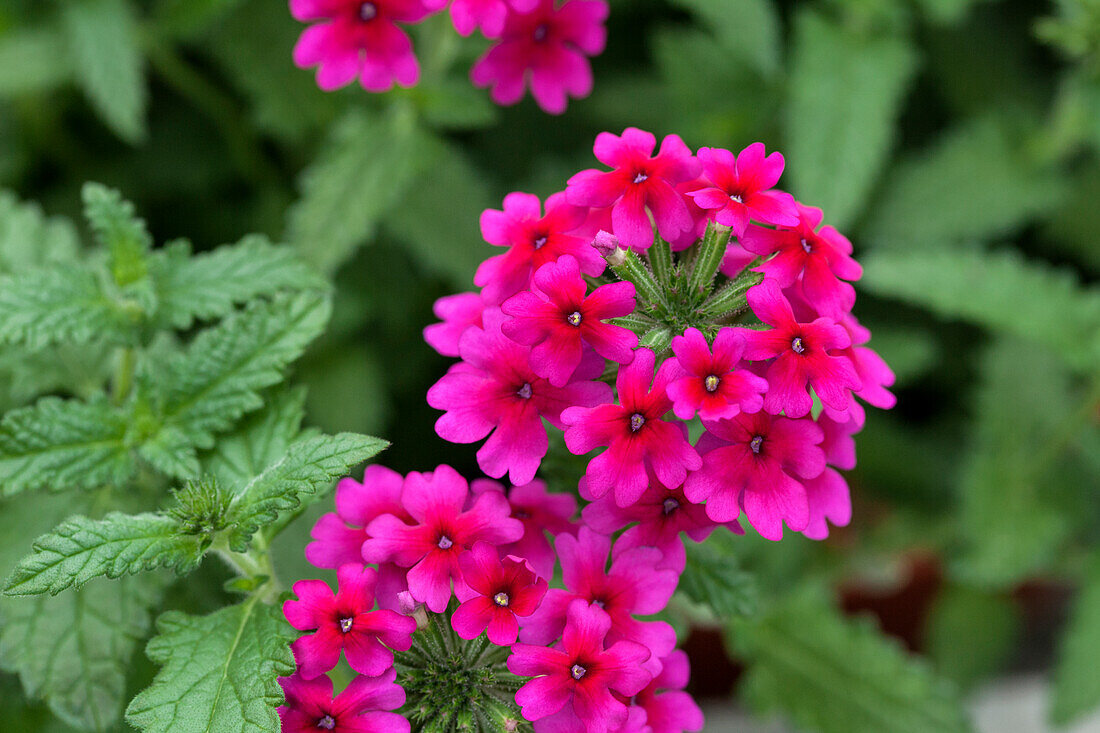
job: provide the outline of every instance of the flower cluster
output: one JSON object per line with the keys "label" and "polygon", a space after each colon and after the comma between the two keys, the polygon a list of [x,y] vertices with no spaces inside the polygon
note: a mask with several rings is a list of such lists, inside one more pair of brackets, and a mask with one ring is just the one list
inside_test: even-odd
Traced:
{"label": "flower cluster", "polygon": [[[439,353],[459,359],[427,393],[428,404],[442,411],[435,429],[446,441],[481,444],[477,463],[493,479],[467,481],[447,466],[403,477],[381,466],[369,466],[361,483],[347,478],[337,487],[336,511],[317,522],[306,556],[319,567],[339,568],[339,593],[314,580],[298,584],[285,612],[295,628],[313,632],[294,643],[299,672],[290,679],[285,718],[373,731],[366,721],[393,708],[397,696],[359,694],[398,682],[410,698],[402,710],[420,731],[424,721],[496,720],[507,730],[675,733],[702,729],[702,714],[686,692],[687,662],[671,625],[644,619],[665,609],[687,567],[685,537],[698,543],[718,528],[780,540],[785,528],[819,540],[851,518],[849,488],[839,472],[855,465],[854,440],[866,417],[861,401],[883,408],[893,405],[891,370],[866,344],[871,334],[850,314],[860,270],[847,239],[821,222],[823,215],[776,188],[785,161],[756,142],[738,154],[705,147],[694,153],[674,134],[658,143],[650,134],[630,127],[620,136],[600,134],[594,152],[611,170],[584,170],[544,203],[530,194],[512,193],[480,219],[485,241],[506,251],[483,262],[474,279],[481,291],[442,298],[424,338]],[[350,667],[367,679],[324,705],[289,692],[335,666],[342,649]],[[537,477],[556,431],[555,449],[587,458],[587,468],[573,486],[548,487]]]}
{"label": "flower cluster", "polygon": [[[450,14],[455,30],[465,37],[478,30],[494,44],[474,65],[469,76],[478,87],[491,87],[491,96],[496,103],[509,106],[521,100],[528,85],[537,103],[548,112],[559,114],[565,111],[568,97],[587,97],[594,83],[588,58],[602,53],[606,40],[605,22],[610,8],[604,0],[461,0],[450,0]],[[402,27],[415,24],[446,8],[449,0],[290,0],[290,11],[297,20],[313,24],[303,32],[294,49],[294,62],[301,68],[317,67],[317,84],[326,91],[340,88],[358,79],[362,87],[373,92],[387,91],[395,84],[409,88],[419,81],[420,68],[412,43]]]}

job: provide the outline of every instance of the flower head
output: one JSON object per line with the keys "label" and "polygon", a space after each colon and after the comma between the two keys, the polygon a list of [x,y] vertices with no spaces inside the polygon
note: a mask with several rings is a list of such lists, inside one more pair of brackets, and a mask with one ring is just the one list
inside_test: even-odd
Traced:
{"label": "flower head", "polygon": [[825,539],[829,533],[828,524],[844,528],[850,522],[852,509],[849,489],[846,481],[839,473],[831,468],[827,468],[818,476],[803,482],[806,493],[809,510],[809,521],[803,533],[808,538],[818,540]]}
{"label": "flower head", "polygon": [[316,733],[321,730],[336,733],[410,733],[409,721],[395,713],[383,712],[400,708],[405,702],[405,691],[395,683],[396,671],[391,668],[376,676],[358,676],[333,700],[333,682],[326,674],[307,681],[299,674],[278,679],[286,697],[286,703],[278,709],[283,733]]}
{"label": "flower head", "polygon": [[468,36],[478,27],[487,38],[498,38],[502,33],[509,13],[519,11],[524,13],[533,11],[537,5],[537,0],[451,0],[450,13],[455,30],[461,35]]}
{"label": "flower head", "polygon": [[598,160],[614,170],[608,171],[591,169],[579,172],[569,179],[566,194],[569,201],[575,205],[599,208],[611,207],[612,231],[626,247],[641,250],[649,249],[653,242],[653,227],[649,216],[650,212],[662,238],[670,241],[678,239],[681,234],[694,228],[695,223],[683,198],[674,186],[697,176],[699,164],[679,136],[670,134],[664,138],[657,156],[652,155],[657,140],[653,134],[636,128],[626,128],[621,137],[607,132],[599,133],[593,149]]}
{"label": "flower head", "polygon": [[547,591],[547,581],[537,576],[528,563],[521,558],[509,555],[501,558],[496,548],[480,541],[459,558],[459,564],[471,597],[464,600],[452,616],[452,627],[463,639],[474,639],[486,630],[490,641],[498,646],[507,646],[516,642],[519,629],[517,618],[531,616]]}
{"label": "flower head", "polygon": [[433,313],[443,321],[424,327],[423,335],[426,342],[440,355],[454,357],[459,356],[459,343],[462,333],[471,326],[482,327],[482,315],[485,305],[479,293],[461,293],[440,298],[433,304]]}
{"label": "flower head", "polygon": [[[512,509],[512,517],[522,522],[524,527],[524,536],[517,541],[500,547],[500,552],[520,557],[526,560],[540,577],[548,579],[553,578],[556,556],[546,534],[575,533],[576,528],[571,521],[577,510],[576,500],[568,493],[549,493],[544,482],[540,480],[535,480],[530,483],[512,488],[505,493]],[[484,479],[471,482],[471,489],[475,495],[485,491],[496,491],[505,494],[504,486],[494,481]]]}
{"label": "flower head", "polygon": [[673,400],[673,412],[682,420],[691,420],[697,412],[702,420],[712,420],[731,417],[743,411],[749,413],[759,411],[763,404],[762,393],[768,389],[767,381],[745,369],[737,369],[744,349],[744,336],[740,330],[726,327],[720,330],[715,338],[712,351],[702,333],[697,328],[688,328],[683,335],[673,338],[672,345],[681,376],[668,384],[667,391],[669,398]]}
{"label": "flower head", "polygon": [[688,192],[697,205],[713,212],[713,218],[719,224],[730,227],[734,236],[741,237],[751,220],[780,225],[794,225],[798,223],[795,200],[790,194],[773,189],[783,171],[784,157],[776,151],[765,157],[765,146],[758,142],[748,146],[737,155],[720,148],[699,148],[698,158],[703,167],[704,176],[712,185]]}
{"label": "flower head", "polygon": [[688,682],[690,670],[687,654],[677,649],[662,660],[662,671],[635,697],[635,704],[646,711],[646,723],[653,733],[683,733],[687,731],[699,731],[703,729],[704,719],[702,712],[689,694],[682,691]]}

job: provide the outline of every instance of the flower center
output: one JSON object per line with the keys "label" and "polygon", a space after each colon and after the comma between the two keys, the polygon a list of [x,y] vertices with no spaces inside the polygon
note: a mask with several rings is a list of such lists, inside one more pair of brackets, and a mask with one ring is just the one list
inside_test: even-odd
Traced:
{"label": "flower center", "polygon": [[637,172],[633,180],[633,184],[640,184],[648,179],[648,175],[643,172]]}
{"label": "flower center", "polygon": [[530,518],[530,513],[524,510],[520,509],[513,512],[513,517],[517,519],[521,519],[521,520]]}
{"label": "flower center", "polygon": [[804,238],[800,240],[800,244],[805,253],[809,254],[812,250],[812,245]]}
{"label": "flower center", "polygon": [[540,235],[534,238],[532,243],[535,250],[539,250],[547,243],[548,237],[545,235]]}
{"label": "flower center", "polygon": [[758,435],[753,437],[749,444],[750,448],[754,454],[759,454],[762,448],[764,440],[763,436]]}
{"label": "flower center", "polygon": [[578,681],[582,679],[587,673],[587,669],[579,664],[573,664],[570,670],[570,673],[573,678]]}
{"label": "flower center", "polygon": [[742,204],[743,202],[742,197],[739,195],[731,195],[730,197],[731,201],[736,202],[734,203]]}
{"label": "flower center", "polygon": [[493,602],[497,605],[501,607],[508,607],[510,602],[510,598],[508,594],[504,591],[496,593],[493,597]]}
{"label": "flower center", "polygon": [[332,730],[335,728],[336,722],[332,716],[327,714],[318,720],[316,727],[323,730]]}
{"label": "flower center", "polygon": [[707,392],[713,393],[718,389],[720,382],[720,377],[716,375],[712,374],[706,377],[704,381],[704,385]]}
{"label": "flower center", "polygon": [[680,502],[676,499],[672,497],[667,497],[662,503],[663,512],[666,516],[677,510],[680,506]]}
{"label": "flower center", "polygon": [[630,418],[630,427],[632,432],[636,432],[642,428],[646,421],[646,418],[640,413],[634,413]]}
{"label": "flower center", "polygon": [[445,535],[441,535],[437,543],[438,548],[444,550],[448,550],[453,546],[453,542],[450,538]]}
{"label": "flower center", "polygon": [[801,338],[802,337],[794,337],[791,343],[791,349],[797,354],[803,354],[805,351],[805,347]]}
{"label": "flower center", "polygon": [[549,32],[549,28],[547,24],[543,23],[536,27],[533,33],[533,38],[535,42],[541,43],[547,39]]}
{"label": "flower center", "polygon": [[569,324],[577,328],[581,323],[582,319],[582,314],[578,311],[574,311],[568,315],[566,319]]}
{"label": "flower center", "polygon": [[339,619],[339,624],[340,628],[343,633],[349,633],[352,628],[354,621],[353,617],[344,617]]}
{"label": "flower center", "polygon": [[524,383],[516,392],[517,396],[523,399],[530,399],[532,395],[532,386],[528,383]]}
{"label": "flower center", "polygon": [[378,12],[377,7],[374,2],[364,2],[359,6],[358,17],[364,22],[368,22],[377,17]]}

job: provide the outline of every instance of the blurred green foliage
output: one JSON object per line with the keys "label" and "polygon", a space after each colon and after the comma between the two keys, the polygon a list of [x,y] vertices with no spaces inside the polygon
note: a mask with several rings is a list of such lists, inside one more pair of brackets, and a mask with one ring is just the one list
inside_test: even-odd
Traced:
{"label": "blurred green foliage", "polygon": [[[689,145],[740,148],[757,139],[788,157],[783,185],[849,235],[866,270],[855,312],[875,332],[872,343],[897,370],[898,408],[873,415],[857,440],[861,465],[849,475],[856,507],[852,527],[823,545],[792,538],[774,545],[747,538],[729,544],[741,555],[724,592],[712,557],[692,589],[729,609],[760,608],[755,621],[738,620],[732,637],[751,667],[750,699],[764,709],[780,709],[808,728],[834,730],[811,702],[870,731],[889,711],[909,711],[905,731],[965,729],[944,701],[954,694],[866,627],[834,617],[821,596],[804,593],[806,583],[898,583],[886,571],[918,553],[936,556],[946,578],[923,629],[923,643],[941,674],[965,687],[1024,663],[1056,668],[1053,718],[1068,722],[1100,704],[1094,662],[1100,655],[1097,571],[1100,553],[1100,289],[1100,2],[1086,0],[613,0],[607,52],[594,61],[596,90],[558,119],[543,115],[530,100],[499,110],[463,78],[486,42],[456,37],[439,16],[413,30],[424,72],[420,87],[373,96],[355,87],[326,95],[289,58],[299,28],[282,4],[255,0],[6,0],[0,7],[0,186],[56,215],[73,215],[85,179],[101,180],[132,196],[158,242],[186,235],[201,252],[255,230],[294,248],[337,280],[333,324],[298,366],[312,426],[384,435],[394,443],[384,460],[402,472],[447,462],[474,476],[473,450],[436,440],[423,394],[447,367],[420,339],[435,297],[471,287],[472,270],[493,251],[479,239],[478,215],[512,189],[547,195],[562,188],[569,173],[591,165],[594,134],[631,125],[683,136]],[[13,274],[30,261],[65,261],[77,247],[72,226],[0,192],[0,270]],[[0,402],[10,409],[63,385],[101,383],[104,356],[49,347],[34,374],[0,354]],[[1018,590],[1026,581],[1050,588],[1087,588],[1070,607],[1069,633],[1055,650],[1024,660],[1016,650],[1026,610]],[[805,676],[785,677],[784,653],[818,658],[821,676],[853,675],[863,663],[898,682],[897,690],[854,676],[847,705]],[[0,706],[21,731],[63,730],[37,707],[25,707],[10,677],[0,677]],[[272,553],[305,574],[300,556],[316,506],[282,536]],[[218,607],[190,590],[169,587],[177,608],[198,612]],[[153,670],[139,659],[127,689],[142,689]],[[24,553],[0,546],[5,569]],[[751,604],[736,594],[754,574]],[[32,537],[50,522],[4,536]]]}

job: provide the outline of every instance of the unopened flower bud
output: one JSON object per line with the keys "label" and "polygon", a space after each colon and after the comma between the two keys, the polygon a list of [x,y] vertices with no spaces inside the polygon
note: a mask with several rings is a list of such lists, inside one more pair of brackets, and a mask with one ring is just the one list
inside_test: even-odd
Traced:
{"label": "unopened flower bud", "polygon": [[603,258],[612,266],[617,266],[623,263],[626,259],[627,251],[621,247],[620,240],[615,235],[601,229],[593,240],[592,245]]}
{"label": "unopened flower bud", "polygon": [[414,599],[409,591],[402,591],[397,594],[399,612],[407,616],[411,616],[417,623],[417,629],[423,629],[428,625],[429,621],[426,609],[423,603],[418,602]]}

